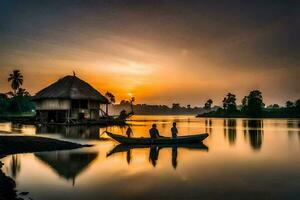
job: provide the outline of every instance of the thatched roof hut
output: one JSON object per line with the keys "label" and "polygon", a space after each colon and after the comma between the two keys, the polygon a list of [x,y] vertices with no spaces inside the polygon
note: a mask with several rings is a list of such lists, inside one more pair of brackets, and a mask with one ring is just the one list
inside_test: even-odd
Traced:
{"label": "thatched roof hut", "polygon": [[86,120],[98,120],[100,116],[100,104],[109,104],[109,100],[94,88],[86,82],[75,76],[66,76],[60,79],[54,83],[38,92],[33,98],[36,103],[37,119],[41,122],[50,123],[48,122],[59,123],[66,123],[79,121]]}
{"label": "thatched roof hut", "polygon": [[90,100],[94,100],[99,102],[100,103],[104,104],[108,104],[109,102],[107,98],[103,96],[103,95],[90,85],[76,76],[64,76],[66,77],[60,79],[54,83],[38,92],[32,99],[36,101],[46,99],[59,99]]}

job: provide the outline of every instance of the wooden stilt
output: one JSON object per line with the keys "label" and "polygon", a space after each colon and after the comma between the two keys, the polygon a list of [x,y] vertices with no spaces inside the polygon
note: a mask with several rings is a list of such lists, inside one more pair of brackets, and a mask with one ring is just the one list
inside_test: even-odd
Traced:
{"label": "wooden stilt", "polygon": [[106,104],[106,116],[108,116],[108,104]]}

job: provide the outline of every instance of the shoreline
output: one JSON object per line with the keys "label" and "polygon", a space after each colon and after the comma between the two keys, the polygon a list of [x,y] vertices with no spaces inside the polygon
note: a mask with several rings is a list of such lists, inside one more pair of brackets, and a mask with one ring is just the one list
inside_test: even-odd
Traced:
{"label": "shoreline", "polygon": [[23,198],[18,197],[17,191],[16,188],[16,182],[10,177],[6,175],[5,174],[2,170],[2,166],[4,165],[1,161],[2,156],[0,159],[0,199],[6,200],[22,200]]}
{"label": "shoreline", "polygon": [[76,143],[54,139],[42,137],[34,136],[0,136],[0,199],[21,200],[24,198],[18,196],[21,194],[17,190],[15,181],[10,177],[6,175],[2,170],[3,163],[1,159],[9,155],[23,153],[29,153],[49,151],[64,150],[68,150],[81,148],[86,147],[90,147],[93,145],[84,145]]}
{"label": "shoreline", "polygon": [[93,146],[91,145],[84,145],[61,140],[54,139],[50,138],[34,136],[0,136],[0,159],[4,156],[21,153],[29,153],[47,151],[64,150],[68,150]]}

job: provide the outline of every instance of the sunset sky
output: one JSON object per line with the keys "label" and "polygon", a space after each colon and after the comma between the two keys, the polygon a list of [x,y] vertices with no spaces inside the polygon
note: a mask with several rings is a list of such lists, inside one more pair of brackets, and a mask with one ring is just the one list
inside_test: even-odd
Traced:
{"label": "sunset sky", "polygon": [[116,96],[118,101],[133,93],[138,103],[163,104],[180,103],[184,105],[202,106],[208,98],[212,98],[216,104],[220,104],[226,93],[231,92],[237,95],[238,102],[253,89],[260,89],[263,93],[265,102],[282,104],[287,100],[297,100],[300,96],[300,1],[242,1],[212,1],[140,0],[64,1],[0,0],[0,92],[6,92],[10,89],[6,79],[13,69],[20,69],[24,76],[24,87],[33,94],[65,75],[71,75],[74,70],[78,76],[88,82],[103,93],[110,91]]}

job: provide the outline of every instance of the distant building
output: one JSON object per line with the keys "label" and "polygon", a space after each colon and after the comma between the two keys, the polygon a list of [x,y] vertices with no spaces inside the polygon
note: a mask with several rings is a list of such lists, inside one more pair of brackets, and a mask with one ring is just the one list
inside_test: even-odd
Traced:
{"label": "distant building", "polygon": [[67,76],[61,79],[40,91],[33,97],[33,101],[35,101],[36,105],[37,120],[43,123],[66,123],[82,121],[91,120],[97,120],[100,118],[100,114],[104,114],[104,112],[100,109],[100,105],[103,104],[108,105],[109,103],[108,99],[105,97],[90,85],[76,76]]}

